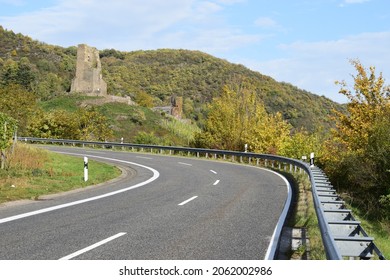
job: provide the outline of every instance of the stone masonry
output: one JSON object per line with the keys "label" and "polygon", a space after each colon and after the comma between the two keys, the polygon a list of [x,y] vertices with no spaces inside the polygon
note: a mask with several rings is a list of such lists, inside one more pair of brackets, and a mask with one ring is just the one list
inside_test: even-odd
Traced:
{"label": "stone masonry", "polygon": [[90,47],[84,44],[78,45],[77,53],[76,76],[72,81],[71,88],[71,92],[76,92],[85,94],[91,96],[107,96],[107,83],[103,80],[101,70],[101,64],[99,55],[99,51],[95,47]]}

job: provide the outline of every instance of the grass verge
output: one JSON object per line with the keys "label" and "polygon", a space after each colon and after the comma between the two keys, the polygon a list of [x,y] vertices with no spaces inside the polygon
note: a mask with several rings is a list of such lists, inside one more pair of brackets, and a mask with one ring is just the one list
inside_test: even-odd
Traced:
{"label": "grass verge", "polygon": [[364,218],[364,214],[358,208],[348,205],[346,208],[351,209],[354,217],[361,222],[361,225],[368,235],[374,238],[374,242],[387,260],[390,260],[390,238],[389,240],[390,232],[390,221],[378,221],[368,220]]}
{"label": "grass verge", "polygon": [[301,259],[302,255],[308,252],[311,260],[326,260],[326,254],[323,246],[322,239],[315,210],[314,207],[310,181],[309,181],[306,173],[296,173],[292,174],[283,172],[283,174],[290,182],[292,186],[296,191],[296,195],[293,204],[293,209],[286,226],[296,228],[306,228],[309,241],[309,248],[298,248],[298,250],[291,252],[291,259]]}
{"label": "grass verge", "polygon": [[83,174],[83,159],[51,152],[33,147],[23,144],[18,144],[15,148],[14,153],[10,156],[6,170],[0,170],[0,203],[24,199],[38,200],[40,196],[50,194],[62,192],[97,184],[118,177],[121,173],[119,169],[114,166],[94,161],[89,161],[89,180],[84,183]]}
{"label": "grass verge", "polygon": [[[287,226],[300,228],[301,227],[307,228],[310,244],[310,259],[317,260],[326,260],[326,254],[322,242],[321,234],[318,226],[318,222],[314,208],[313,199],[310,182],[307,177],[306,173],[292,175],[288,173],[283,174],[290,179],[290,183],[292,180],[298,191],[298,195],[295,201],[295,205],[293,213]],[[357,208],[347,204],[347,209],[351,209],[354,217],[361,222],[363,229],[367,232],[369,236],[374,237],[374,241],[386,259],[390,259],[390,244],[389,240],[390,232],[390,226],[389,222],[368,220],[364,218],[364,214]],[[299,255],[304,253],[305,248],[299,248],[302,249],[291,253],[293,254],[292,258],[299,258]]]}

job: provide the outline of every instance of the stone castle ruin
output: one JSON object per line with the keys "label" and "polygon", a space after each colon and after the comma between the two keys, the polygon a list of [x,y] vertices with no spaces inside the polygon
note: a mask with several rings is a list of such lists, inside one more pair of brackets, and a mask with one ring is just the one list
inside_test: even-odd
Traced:
{"label": "stone castle ruin", "polygon": [[72,81],[71,88],[71,92],[76,92],[85,94],[91,96],[107,96],[107,83],[103,80],[101,70],[102,70],[100,61],[99,52],[96,48],[88,46],[84,44],[79,44],[77,51],[76,76]]}
{"label": "stone castle ruin", "polygon": [[182,117],[183,97],[177,97],[174,95],[173,95],[170,100],[171,104],[170,106],[156,107],[152,108],[157,111],[161,111],[176,118],[177,119],[182,119]]}
{"label": "stone castle ruin", "polygon": [[[87,100],[82,103],[87,106],[88,104],[95,105],[111,102],[116,102],[125,103],[129,105],[136,105],[129,97],[112,96],[107,94],[107,85],[102,76],[102,68],[98,50],[85,44],[79,44],[77,51],[76,74],[74,79],[72,81],[70,93],[80,93],[89,96],[100,96],[105,98],[97,100]],[[156,107],[153,109],[162,111],[169,115],[171,115],[177,119],[181,119],[182,117],[183,97],[177,97],[173,95],[170,100],[171,104],[170,106],[162,107]]]}

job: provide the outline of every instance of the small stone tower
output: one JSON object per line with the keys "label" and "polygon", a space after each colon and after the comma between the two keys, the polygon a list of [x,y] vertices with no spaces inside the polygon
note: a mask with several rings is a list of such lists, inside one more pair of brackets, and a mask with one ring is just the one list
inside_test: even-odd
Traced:
{"label": "small stone tower", "polygon": [[100,57],[99,56],[99,52],[96,48],[90,47],[84,44],[78,45],[77,53],[76,76],[72,81],[71,88],[71,92],[76,92],[83,93],[90,96],[103,96],[107,95],[107,84],[102,78]]}
{"label": "small stone tower", "polygon": [[181,119],[182,117],[183,98],[184,97],[177,97],[173,95],[171,98],[171,110],[170,114],[177,119]]}

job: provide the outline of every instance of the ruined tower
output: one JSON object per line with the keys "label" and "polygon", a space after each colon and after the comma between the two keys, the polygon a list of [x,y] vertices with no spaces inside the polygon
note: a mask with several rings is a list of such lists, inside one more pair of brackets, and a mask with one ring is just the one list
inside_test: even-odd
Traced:
{"label": "ruined tower", "polygon": [[182,117],[183,98],[184,97],[176,97],[174,94],[171,98],[171,110],[170,115],[174,116],[177,119],[181,119]]}
{"label": "ruined tower", "polygon": [[72,81],[71,88],[71,92],[77,92],[92,96],[102,96],[107,95],[107,84],[102,78],[100,57],[99,56],[99,52],[96,48],[90,47],[84,44],[78,45],[77,53],[76,76]]}

